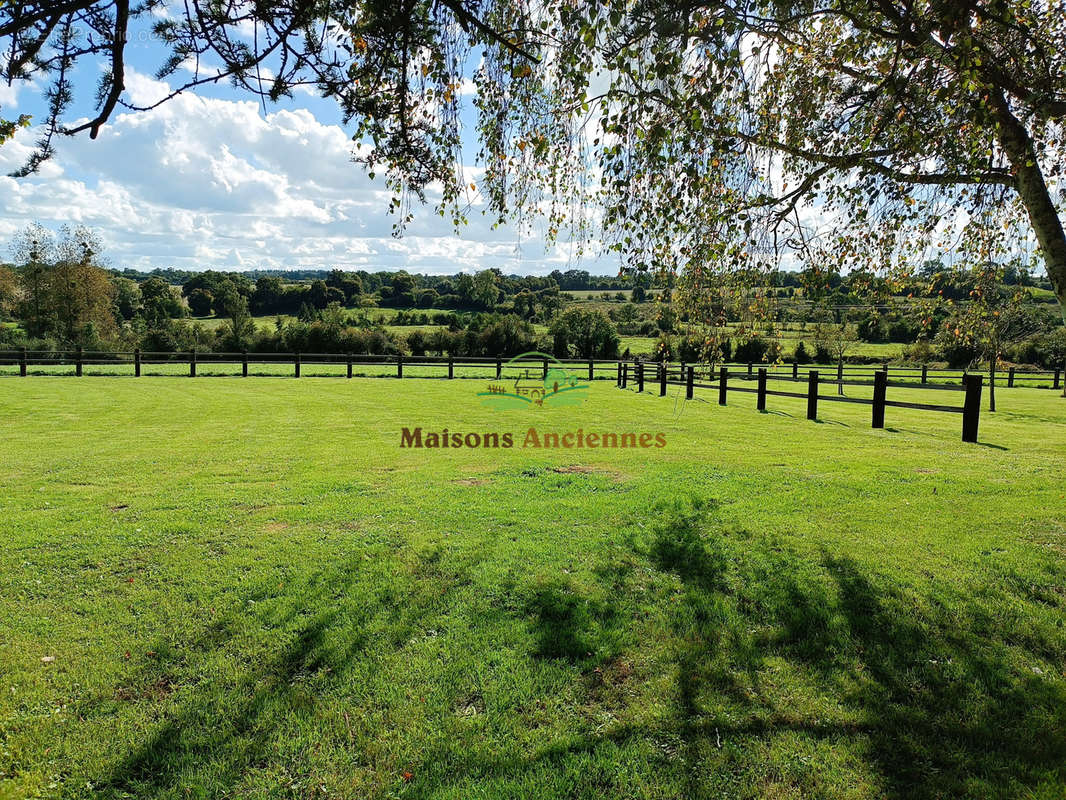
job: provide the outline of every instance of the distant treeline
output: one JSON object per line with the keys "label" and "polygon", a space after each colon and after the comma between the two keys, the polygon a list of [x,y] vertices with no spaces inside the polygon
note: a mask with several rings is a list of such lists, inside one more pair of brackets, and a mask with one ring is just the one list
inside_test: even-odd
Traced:
{"label": "distant treeline", "polygon": [[[253,282],[263,278],[277,278],[284,282],[296,282],[309,283],[316,280],[328,281],[330,276],[341,273],[358,277],[367,292],[372,293],[393,283],[394,276],[401,274],[410,274],[420,288],[435,289],[441,294],[448,294],[447,286],[455,284],[465,272],[452,275],[427,275],[402,271],[380,271],[325,269],[303,269],[299,270],[250,270],[237,273],[227,272],[228,276],[238,274]],[[565,271],[555,270],[546,276],[534,279],[542,284],[541,289],[551,284],[564,291],[599,291],[632,289],[636,285],[652,286],[649,278],[624,278],[617,275],[596,275],[584,270],[569,269]],[[184,270],[172,268],[156,269],[147,272],[126,268],[117,273],[123,277],[140,282],[152,277],[158,277],[173,285],[184,285],[209,270]],[[519,283],[527,282],[530,276],[505,275],[499,270],[493,270],[504,280]]]}

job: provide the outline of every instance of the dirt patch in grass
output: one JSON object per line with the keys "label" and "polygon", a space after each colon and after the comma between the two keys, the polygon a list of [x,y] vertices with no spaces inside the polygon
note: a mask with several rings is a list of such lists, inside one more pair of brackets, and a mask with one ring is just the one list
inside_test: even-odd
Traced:
{"label": "dirt patch in grass", "polygon": [[488,484],[490,482],[488,479],[474,478],[465,478],[452,481],[452,483],[463,486],[472,487],[480,486]]}
{"label": "dirt patch in grass", "polygon": [[627,480],[629,476],[617,471],[609,469],[594,467],[586,465],[575,464],[559,467],[550,468],[551,472],[558,474],[605,475],[615,482],[623,482]]}
{"label": "dirt patch in grass", "polygon": [[264,531],[272,533],[276,533],[285,530],[290,527],[288,523],[282,522],[272,522],[266,524],[264,527]]}
{"label": "dirt patch in grass", "polygon": [[481,693],[474,693],[464,697],[457,702],[455,708],[455,712],[458,716],[465,717],[472,717],[484,713],[485,709],[485,703]]}
{"label": "dirt patch in grass", "polygon": [[129,504],[118,504],[110,507],[109,508],[111,512],[116,513],[123,510],[129,508]]}
{"label": "dirt patch in grass", "polygon": [[629,661],[615,657],[587,673],[587,677],[591,687],[608,686],[620,686],[628,682],[633,675],[634,670]]}
{"label": "dirt patch in grass", "polygon": [[161,700],[174,693],[178,686],[170,678],[162,677],[142,688],[122,687],[115,690],[115,700],[131,702],[141,699],[147,699],[155,701]]}

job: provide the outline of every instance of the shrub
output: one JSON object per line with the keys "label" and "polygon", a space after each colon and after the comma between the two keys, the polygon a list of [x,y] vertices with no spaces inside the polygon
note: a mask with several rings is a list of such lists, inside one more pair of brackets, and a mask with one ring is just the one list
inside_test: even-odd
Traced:
{"label": "shrub", "polygon": [[887,337],[888,341],[896,343],[907,343],[914,342],[917,338],[920,332],[920,325],[916,322],[908,318],[898,318],[889,322],[887,328]]}
{"label": "shrub", "polygon": [[1066,327],[1060,327],[1052,332],[1038,334],[1027,339],[1012,350],[1012,358],[1015,362],[1034,364],[1046,369],[1061,369],[1066,362]]}
{"label": "shrub", "polygon": [[811,363],[811,357],[807,350],[804,341],[799,341],[795,349],[793,356],[793,361],[798,364],[806,364]]}
{"label": "shrub", "polygon": [[740,363],[760,363],[764,361],[770,350],[770,343],[761,336],[755,335],[735,347],[733,353],[734,360]]}
{"label": "shrub", "polygon": [[654,351],[654,360],[674,361],[676,356],[675,347],[675,342],[672,336],[667,333],[661,333],[656,343]]}
{"label": "shrub", "polygon": [[477,336],[477,354],[488,356],[512,356],[535,349],[536,343],[536,334],[531,324],[510,313],[483,328]]}
{"label": "shrub", "polygon": [[424,333],[420,330],[414,330],[407,336],[407,345],[411,354],[415,356],[424,356],[426,352],[426,338]]}
{"label": "shrub", "polygon": [[936,350],[940,357],[952,368],[967,367],[978,359],[980,355],[979,348],[974,344],[961,340],[945,329],[938,333],[935,340]]}
{"label": "shrub", "polygon": [[196,316],[206,316],[211,314],[214,301],[213,295],[208,291],[201,288],[197,288],[190,293],[187,300],[191,313]]}
{"label": "shrub", "polygon": [[887,326],[880,315],[875,312],[864,315],[857,323],[857,333],[860,339],[867,342],[874,343],[886,342],[888,335]]}
{"label": "shrub", "polygon": [[935,353],[933,348],[928,340],[922,339],[903,349],[903,360],[907,362],[918,364],[927,364],[935,359]]}
{"label": "shrub", "polygon": [[614,326],[605,314],[599,311],[587,311],[575,307],[555,318],[550,327],[553,343],[554,354],[561,359],[572,355],[583,358],[612,358],[617,355],[619,342]]}

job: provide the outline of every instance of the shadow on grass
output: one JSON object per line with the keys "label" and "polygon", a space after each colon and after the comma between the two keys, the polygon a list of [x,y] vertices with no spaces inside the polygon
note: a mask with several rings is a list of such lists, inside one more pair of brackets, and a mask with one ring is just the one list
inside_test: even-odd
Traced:
{"label": "shadow on grass", "polygon": [[[596,565],[585,584],[568,576],[524,583],[507,579],[506,602],[464,622],[505,630],[516,622],[528,631],[528,651],[511,666],[530,675],[533,695],[499,708],[474,739],[427,730],[412,783],[388,783],[388,776],[373,775],[377,796],[465,795],[606,797],[647,795],[698,797],[836,794],[864,785],[863,795],[899,798],[1052,796],[1066,779],[1066,692],[1055,668],[1066,656],[1062,629],[1017,615],[1063,601],[1054,591],[1032,596],[1025,576],[981,587],[933,586],[922,597],[837,552],[800,557],[764,536],[718,527],[710,504],[677,501],[655,510],[618,563]],[[333,752],[332,764],[370,764],[364,746],[402,734],[383,725],[362,728],[362,744],[325,723],[349,695],[363,691],[348,680],[353,665],[396,652],[432,616],[451,613],[441,586],[464,578],[439,551],[402,582],[369,592],[358,561],[290,590],[290,601],[274,605],[266,588],[247,599],[261,608],[252,627],[287,631],[269,657],[228,679],[225,669],[181,690],[176,708],[145,741],[137,743],[95,787],[100,796],[192,796],[252,794],[288,780],[284,794],[314,795],[305,747]],[[247,613],[240,607],[207,628],[189,650],[220,651],[247,635]],[[558,675],[568,675],[578,706],[555,704]],[[142,677],[149,683],[172,668],[183,655],[174,652]],[[313,733],[305,742],[284,742],[295,721]],[[512,744],[516,727],[520,735],[538,742],[523,752]],[[549,708],[566,717],[537,722],[537,709]],[[629,662],[649,657],[647,671],[634,677]],[[497,654],[478,653],[477,664],[490,664]],[[483,705],[493,706],[490,690],[480,688]],[[426,684],[444,680],[441,674],[429,674]]]}
{"label": "shadow on grass", "polygon": [[[1066,691],[1061,680],[1042,677],[1038,664],[1059,663],[1065,650],[1061,630],[1049,629],[1032,636],[1028,650],[1009,622],[997,620],[975,598],[947,589],[933,597],[928,611],[919,611],[911,598],[893,586],[883,585],[848,558],[823,552],[819,563],[811,564],[748,540],[730,543],[707,524],[699,535],[691,515],[682,515],[670,525],[660,525],[648,552],[660,568],[676,574],[686,585],[684,613],[675,615],[674,628],[679,641],[677,727],[691,753],[705,753],[725,739],[785,736],[862,740],[887,794],[894,797],[1017,796],[1021,787],[1037,788],[1066,780]],[[815,682],[815,691],[834,698],[847,710],[837,723],[814,714],[805,720],[780,700],[765,679],[779,675],[781,662]],[[690,775],[686,795],[696,797],[704,795],[702,780]],[[733,768],[760,771],[740,755]],[[1023,602],[1023,593],[1012,593],[1004,603]]]}
{"label": "shadow on grass", "polygon": [[[306,747],[351,740],[351,731],[338,730],[336,708],[328,712],[324,699],[343,689],[352,666],[402,647],[446,601],[437,582],[425,581],[421,592],[387,585],[367,595],[365,562],[353,560],[284,587],[266,583],[206,627],[198,638],[174,649],[160,643],[155,661],[132,684],[154,686],[162,674],[169,689],[176,690],[176,708],[114,765],[109,774],[93,781],[95,797],[243,796],[285,783],[284,796],[315,796]],[[147,695],[122,689],[115,693],[122,700],[143,700]],[[98,701],[87,704],[82,713],[109,712]],[[190,674],[190,662],[204,662],[204,674]],[[433,557],[418,566],[421,571],[434,569]],[[270,654],[259,663],[252,656],[258,649]],[[311,741],[298,741],[312,724]],[[263,647],[249,646],[249,640],[263,640]],[[320,727],[327,718],[333,723],[328,731]],[[172,676],[185,672],[183,682]]]}
{"label": "shadow on grass", "polygon": [[613,650],[611,632],[616,631],[621,621],[612,607],[583,596],[571,585],[562,581],[556,581],[536,588],[526,607],[537,644],[534,653],[539,658],[560,658],[576,664],[595,658],[602,660]]}
{"label": "shadow on grass", "polygon": [[[479,761],[466,769],[494,780],[516,781],[547,764],[554,770],[595,757],[611,760],[648,746],[676,742],[653,770],[682,796],[692,798],[769,793],[837,793],[865,783],[869,795],[901,798],[1053,796],[1066,780],[1066,691],[1054,671],[1066,651],[1061,631],[1052,626],[1020,633],[1008,618],[999,618],[981,601],[991,592],[1001,592],[1001,608],[1033,600],[1011,586],[984,587],[976,596],[952,586],[935,587],[928,601],[918,606],[911,595],[846,557],[825,552],[813,559],[800,558],[746,532],[714,531],[704,509],[673,505],[649,526],[650,537],[635,549],[659,571],[679,578],[684,591],[653,648],[670,639],[669,662],[657,664],[656,672],[676,676],[672,696],[652,698],[667,705],[659,723],[621,724],[549,745],[526,760]],[[589,645],[576,630],[588,630],[588,618],[576,611],[583,603],[570,589],[564,601],[549,594],[551,613],[539,615],[544,627],[558,626],[556,656],[589,655]],[[596,777],[602,792],[626,794],[625,782],[616,774]],[[626,605],[635,587],[611,576],[617,605]]]}

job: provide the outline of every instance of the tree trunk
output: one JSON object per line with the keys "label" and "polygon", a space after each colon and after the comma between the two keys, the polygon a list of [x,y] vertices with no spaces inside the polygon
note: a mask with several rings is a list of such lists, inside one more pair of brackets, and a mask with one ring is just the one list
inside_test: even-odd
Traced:
{"label": "tree trunk", "polygon": [[989,361],[989,412],[996,412],[995,387],[996,364],[998,360],[998,355],[993,355]]}
{"label": "tree trunk", "polygon": [[998,128],[998,139],[1015,172],[1017,192],[1026,208],[1044,260],[1047,272],[1060,304],[1060,311],[1066,324],[1066,235],[1040,169],[1031,137],[1022,123],[1014,116],[1000,91],[990,92],[990,99]]}

